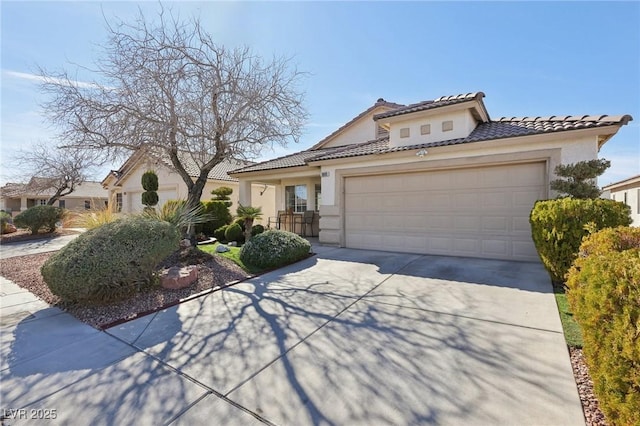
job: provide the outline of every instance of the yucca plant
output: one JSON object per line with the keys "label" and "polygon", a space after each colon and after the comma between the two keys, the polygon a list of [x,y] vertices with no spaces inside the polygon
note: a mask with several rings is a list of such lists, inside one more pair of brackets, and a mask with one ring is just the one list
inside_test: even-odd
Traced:
{"label": "yucca plant", "polygon": [[198,205],[193,207],[189,207],[185,200],[168,200],[159,210],[146,210],[142,215],[161,221],[167,222],[173,225],[184,234],[189,234],[191,229],[194,225],[211,221],[212,217],[204,212],[202,205]]}

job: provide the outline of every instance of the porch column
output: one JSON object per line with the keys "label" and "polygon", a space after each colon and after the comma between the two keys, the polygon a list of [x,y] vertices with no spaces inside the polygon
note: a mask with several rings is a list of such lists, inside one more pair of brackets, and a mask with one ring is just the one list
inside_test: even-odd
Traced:
{"label": "porch column", "polygon": [[20,200],[20,211],[28,210],[27,209],[27,197],[21,197]]}
{"label": "porch column", "polygon": [[252,191],[252,181],[241,178],[239,180],[239,203],[244,206],[250,206],[252,202],[251,189]]}

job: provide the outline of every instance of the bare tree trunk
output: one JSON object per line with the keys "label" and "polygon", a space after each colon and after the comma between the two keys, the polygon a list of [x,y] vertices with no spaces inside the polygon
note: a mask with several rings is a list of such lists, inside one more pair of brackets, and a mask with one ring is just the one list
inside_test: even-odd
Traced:
{"label": "bare tree trunk", "polygon": [[251,238],[252,234],[252,230],[254,219],[250,218],[246,218],[245,221],[245,243],[247,243]]}

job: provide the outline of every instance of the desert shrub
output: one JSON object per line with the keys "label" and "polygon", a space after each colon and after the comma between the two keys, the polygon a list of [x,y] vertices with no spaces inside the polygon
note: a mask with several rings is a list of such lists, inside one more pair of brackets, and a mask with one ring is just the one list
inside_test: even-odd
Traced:
{"label": "desert shrub", "polygon": [[0,211],[0,233],[5,234],[3,233],[7,233],[8,225],[13,223],[12,218],[10,214],[4,211]]}
{"label": "desert shrub", "polygon": [[254,237],[242,247],[240,254],[240,258],[244,263],[261,268],[274,268],[295,262],[308,256],[310,251],[311,246],[309,242],[296,234],[290,232],[277,230],[269,230]]}
{"label": "desert shrub", "polygon": [[214,231],[214,237],[219,241],[226,241],[225,238],[226,231],[229,225],[223,225]]}
{"label": "desert shrub", "polygon": [[537,201],[531,212],[530,219],[533,240],[539,255],[553,282],[558,283],[564,282],[565,276],[576,256],[583,238],[590,231],[596,231],[607,227],[626,226],[631,223],[630,208],[622,202],[600,199],[581,199],[563,198],[561,199]]}
{"label": "desert shrub", "polygon": [[189,226],[197,226],[208,221],[210,217],[204,213],[201,205],[189,208],[185,200],[169,200],[163,204],[161,208],[156,211],[156,209],[146,209],[142,215],[153,219],[170,223],[184,233]]}
{"label": "desert shrub", "polygon": [[209,236],[214,235],[215,237],[215,232],[218,228],[231,223],[232,217],[229,211],[229,207],[227,206],[225,201],[211,200],[213,201],[206,201],[202,203],[204,213],[212,217],[209,221],[202,224],[197,228],[198,232],[202,232]]}
{"label": "desert shrub", "polygon": [[225,231],[225,240],[230,242],[233,241],[238,241],[238,242],[242,239],[243,235],[243,232],[241,227],[238,223],[234,223],[230,225],[229,225]]}
{"label": "desert shrub", "polygon": [[102,303],[122,299],[155,282],[154,271],[159,262],[177,249],[179,240],[179,233],[176,227],[166,222],[142,216],[132,216],[109,223],[83,233],[47,260],[41,269],[42,276],[52,292],[66,301],[89,303]]}
{"label": "desert shrub", "polygon": [[27,228],[31,231],[32,235],[36,235],[41,229],[44,229],[46,233],[54,232],[56,228],[56,222],[61,221],[64,216],[64,210],[58,207],[46,205],[32,207],[17,215],[14,220],[14,224],[18,227]]}
{"label": "desert shrub", "polygon": [[640,228],[618,228],[603,230],[586,238],[580,249],[581,254],[576,260],[567,277],[568,299],[574,315],[582,330],[584,342],[584,354],[601,408],[610,424],[631,425],[640,424]]}
{"label": "desert shrub", "polygon": [[266,231],[263,225],[259,224],[256,225],[252,226],[251,233],[252,237],[253,237]]}

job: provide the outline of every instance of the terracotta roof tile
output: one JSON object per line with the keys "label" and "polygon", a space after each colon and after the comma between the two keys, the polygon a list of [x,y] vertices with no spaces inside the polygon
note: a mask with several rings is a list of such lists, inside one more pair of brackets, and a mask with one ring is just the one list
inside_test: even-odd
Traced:
{"label": "terracotta roof tile", "polygon": [[483,98],[485,96],[483,92],[476,92],[474,93],[470,93],[451,96],[445,96],[432,100],[425,101],[399,108],[394,109],[394,110],[378,114],[373,117],[375,120],[392,117],[405,114],[437,108],[449,105],[457,104],[471,101]]}
{"label": "terracotta roof tile", "polygon": [[631,116],[604,116],[572,116],[563,121],[558,121],[548,118],[543,120],[539,117],[503,118],[491,122],[479,124],[476,128],[468,137],[443,141],[396,147],[388,147],[388,137],[352,146],[348,149],[333,153],[329,153],[313,158],[313,161],[318,161],[375,154],[379,154],[424,148],[445,146],[507,138],[589,128],[603,127],[615,124],[625,124],[631,120]]}

